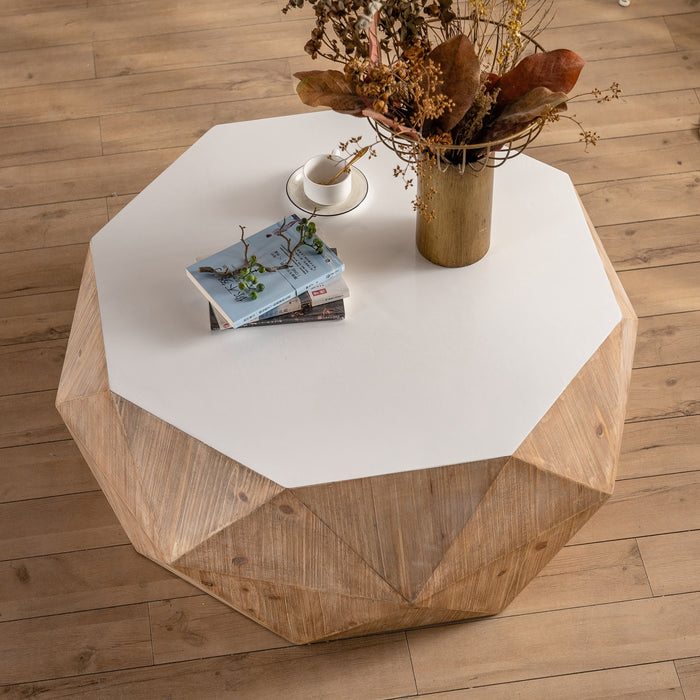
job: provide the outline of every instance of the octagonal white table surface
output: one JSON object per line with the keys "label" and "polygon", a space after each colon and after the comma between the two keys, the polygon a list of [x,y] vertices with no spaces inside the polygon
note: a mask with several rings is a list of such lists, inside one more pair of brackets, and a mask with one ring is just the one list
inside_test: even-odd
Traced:
{"label": "octagonal white table surface", "polygon": [[252,233],[296,210],[284,192],[288,176],[310,156],[335,149],[339,141],[361,133],[369,144],[374,133],[363,120],[326,112],[215,126],[92,238],[92,246],[111,391],[287,488],[473,461],[512,454],[622,317],[569,176],[522,154],[496,170],[491,249],[483,260],[464,269],[444,269],[425,261],[415,249],[412,195],[392,174],[396,156],[379,144],[377,158],[358,162],[370,185],[367,199],[351,213],[317,220],[318,233],[328,245],[338,248],[350,290],[344,321],[210,331],[206,301],[184,275],[185,266],[238,240],[240,223]]}

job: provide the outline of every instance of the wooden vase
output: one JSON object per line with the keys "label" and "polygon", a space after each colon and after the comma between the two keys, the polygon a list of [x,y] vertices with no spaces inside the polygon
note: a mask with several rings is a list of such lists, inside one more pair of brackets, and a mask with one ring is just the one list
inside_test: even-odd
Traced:
{"label": "wooden vase", "polygon": [[427,215],[418,212],[416,226],[416,241],[419,252],[430,262],[447,267],[463,267],[474,263],[483,258],[489,249],[493,192],[493,167],[484,167],[477,171],[466,167],[462,173],[459,168],[451,165],[443,171],[435,162],[422,167],[418,177],[418,196],[427,203]]}

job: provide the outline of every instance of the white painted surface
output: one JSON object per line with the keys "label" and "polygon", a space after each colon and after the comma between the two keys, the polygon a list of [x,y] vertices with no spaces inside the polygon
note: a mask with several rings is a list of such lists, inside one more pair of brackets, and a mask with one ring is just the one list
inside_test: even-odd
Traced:
{"label": "white painted surface", "polygon": [[103,228],[92,240],[110,383],[114,392],[282,485],[292,487],[511,455],[621,318],[568,175],[521,155],[496,170],[491,250],[483,260],[467,269],[445,269],[427,263],[415,250],[412,193],[392,177],[394,155],[380,145],[378,158],[357,163],[369,179],[370,192],[362,206],[346,215],[318,220],[319,235],[344,258],[350,292],[344,321],[209,332],[206,302],[184,275],[184,266],[237,240],[241,223],[251,233],[294,210],[284,194],[287,176],[313,154],[334,148],[340,140],[363,132],[367,144],[373,134],[365,121],[327,112],[217,126],[212,129]]}

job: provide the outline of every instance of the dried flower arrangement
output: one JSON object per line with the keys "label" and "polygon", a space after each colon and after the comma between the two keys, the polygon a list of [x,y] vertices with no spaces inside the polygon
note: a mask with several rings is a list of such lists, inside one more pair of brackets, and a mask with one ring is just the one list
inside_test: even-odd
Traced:
{"label": "dried flower arrangement", "polygon": [[[369,118],[381,139],[413,167],[431,153],[461,167],[483,165],[487,154],[524,135],[521,145],[508,151],[520,152],[547,121],[557,121],[564,109],[585,61],[568,49],[545,51],[534,39],[549,22],[551,0],[290,0],[282,11],[303,7],[305,1],[315,10],[315,25],[304,50],[314,58],[322,57],[343,65],[343,70],[315,70],[296,73],[298,95],[309,106],[327,106],[338,112]],[[613,84],[608,94],[593,92],[601,101],[619,96],[619,86]],[[597,134],[582,129],[581,140],[595,145]],[[402,171],[405,180],[408,168]]]}

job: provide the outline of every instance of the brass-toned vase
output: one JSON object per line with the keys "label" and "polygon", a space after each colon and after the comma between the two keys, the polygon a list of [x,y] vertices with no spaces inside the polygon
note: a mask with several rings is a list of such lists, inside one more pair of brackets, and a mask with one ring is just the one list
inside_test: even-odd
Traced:
{"label": "brass-toned vase", "polygon": [[476,171],[467,166],[463,171],[453,165],[446,167],[444,161],[439,168],[437,162],[423,165],[418,177],[418,196],[427,203],[428,217],[418,212],[416,226],[416,241],[419,252],[430,262],[446,267],[463,267],[474,263],[483,258],[489,250],[493,193],[493,167],[483,167]]}

